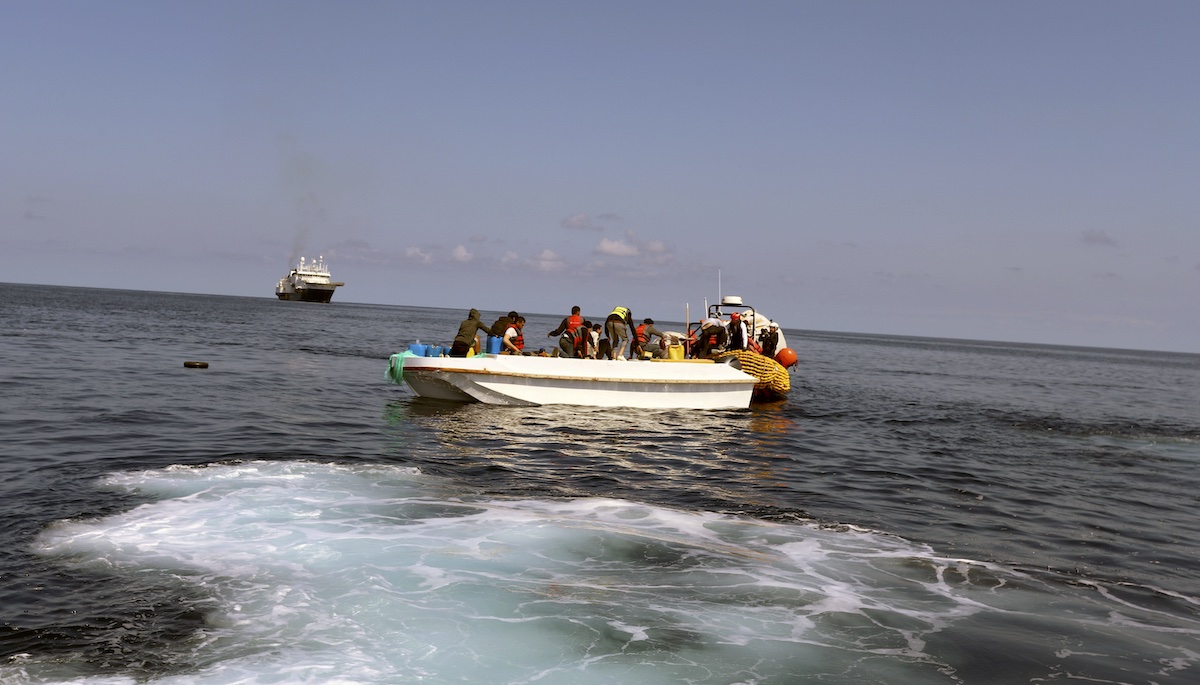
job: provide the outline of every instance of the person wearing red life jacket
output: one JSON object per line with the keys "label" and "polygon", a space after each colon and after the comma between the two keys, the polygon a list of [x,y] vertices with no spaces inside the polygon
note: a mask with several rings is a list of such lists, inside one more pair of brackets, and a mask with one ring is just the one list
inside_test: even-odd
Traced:
{"label": "person wearing red life jacket", "polygon": [[592,325],[590,321],[584,321],[581,325],[568,333],[564,333],[560,340],[561,356],[569,356],[575,358],[587,358],[591,342],[591,331]]}
{"label": "person wearing red life jacket", "polygon": [[[636,338],[643,352],[649,352],[653,357],[666,358],[666,346],[662,332],[655,327],[653,319],[647,317],[635,330]],[[657,342],[651,342],[654,337],[658,338]]]}
{"label": "person wearing red life jacket", "polygon": [[517,316],[512,322],[509,328],[505,331],[504,338],[502,343],[503,351],[509,354],[518,355],[523,354],[524,343],[523,330],[525,319],[521,316]]}
{"label": "person wearing red life jacket", "polygon": [[507,349],[503,344],[503,340],[507,330],[511,327],[513,322],[520,315],[515,311],[509,311],[508,314],[500,317],[491,325],[488,338],[488,349],[490,349],[494,339],[499,345],[502,352]]}
{"label": "person wearing red life jacket", "polygon": [[576,331],[583,326],[584,322],[583,318],[580,314],[580,306],[573,306],[570,315],[564,318],[556,329],[548,333],[546,337],[553,337],[558,336],[559,356],[577,356],[576,351],[577,336]]}
{"label": "person wearing red life jacket", "polygon": [[492,325],[490,329],[490,335],[494,337],[503,337],[507,329],[511,327],[513,322],[520,315],[515,311],[511,311],[506,315],[498,318]]}

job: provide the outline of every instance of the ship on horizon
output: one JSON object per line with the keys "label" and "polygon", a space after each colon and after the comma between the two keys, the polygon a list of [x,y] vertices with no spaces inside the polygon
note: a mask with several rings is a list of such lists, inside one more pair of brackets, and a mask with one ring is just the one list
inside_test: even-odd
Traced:
{"label": "ship on horizon", "polygon": [[344,286],[344,282],[333,282],[322,255],[315,260],[307,261],[304,257],[300,258],[299,264],[278,282],[275,292],[279,300],[314,302],[329,303],[336,287]]}

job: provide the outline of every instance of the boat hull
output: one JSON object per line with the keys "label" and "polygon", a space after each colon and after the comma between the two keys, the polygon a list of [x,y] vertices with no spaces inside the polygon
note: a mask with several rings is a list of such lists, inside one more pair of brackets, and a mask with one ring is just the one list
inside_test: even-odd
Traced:
{"label": "boat hull", "polygon": [[330,302],[334,292],[334,288],[323,289],[322,288],[311,288],[282,290],[276,292],[278,299],[286,301],[296,301],[326,303]]}
{"label": "boat hull", "polygon": [[624,407],[658,409],[733,409],[749,407],[756,379],[729,365],[691,360],[619,361],[497,355],[482,355],[469,358],[421,357],[404,353],[391,356],[388,377],[397,382],[402,379],[417,395],[431,399],[510,406],[530,406],[556,404],[602,407]]}

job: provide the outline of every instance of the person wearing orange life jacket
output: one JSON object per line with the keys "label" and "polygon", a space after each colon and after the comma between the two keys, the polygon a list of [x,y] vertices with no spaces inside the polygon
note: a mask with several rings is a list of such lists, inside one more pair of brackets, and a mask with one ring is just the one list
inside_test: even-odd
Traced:
{"label": "person wearing orange life jacket", "polygon": [[707,358],[724,350],[728,334],[724,324],[719,318],[709,317],[702,320],[699,328],[695,333],[692,356],[696,358]]}
{"label": "person wearing orange life jacket", "polygon": [[581,310],[579,306],[573,306],[570,315],[564,318],[556,329],[548,333],[547,337],[559,336],[559,356],[575,356],[577,337],[575,333],[584,323],[583,317],[579,314]]}
{"label": "person wearing orange life jacket", "polygon": [[[560,356],[576,358],[587,358],[590,350],[592,325],[590,321],[584,321],[581,325],[568,333],[564,333],[560,339]],[[594,350],[590,352],[594,356]]]}
{"label": "person wearing orange life jacket", "polygon": [[626,307],[617,306],[608,316],[605,322],[605,332],[610,342],[610,348],[609,359],[623,359],[626,346],[629,342],[629,333],[634,327],[630,309]]}
{"label": "person wearing orange life jacket", "polygon": [[[654,357],[665,358],[666,354],[666,347],[662,332],[655,328],[653,319],[647,317],[635,330],[637,341],[643,351],[648,352]],[[658,342],[651,342],[652,338],[657,336]]]}
{"label": "person wearing orange life jacket", "polygon": [[525,320],[523,316],[517,316],[512,322],[509,328],[505,331],[502,345],[503,351],[509,354],[519,355],[523,354],[524,340],[522,331],[524,326]]}

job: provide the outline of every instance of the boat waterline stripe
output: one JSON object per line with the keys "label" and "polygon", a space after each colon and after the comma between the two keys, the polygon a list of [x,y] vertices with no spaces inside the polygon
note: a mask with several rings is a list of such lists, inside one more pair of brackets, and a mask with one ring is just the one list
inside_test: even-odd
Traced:
{"label": "boat waterline stripe", "polygon": [[571,376],[555,376],[540,374],[528,374],[498,371],[488,371],[424,366],[420,367],[406,367],[404,371],[406,375],[418,374],[424,372],[459,373],[494,377],[527,378],[545,380],[624,384],[688,384],[695,385],[699,384],[712,385],[755,383],[754,378],[744,379],[626,379]]}

